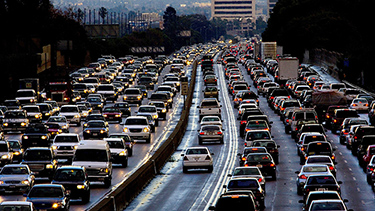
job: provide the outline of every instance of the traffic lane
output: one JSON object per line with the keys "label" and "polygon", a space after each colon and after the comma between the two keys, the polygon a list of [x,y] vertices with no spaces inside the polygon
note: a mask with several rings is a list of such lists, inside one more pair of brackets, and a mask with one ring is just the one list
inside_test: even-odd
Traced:
{"label": "traffic lane", "polygon": [[[199,113],[196,107],[200,102],[203,97],[201,92],[203,84],[201,72],[198,69],[197,78],[197,84],[194,93],[193,105],[190,111],[189,122],[187,130],[181,143],[176,151],[161,171],[160,175],[155,178],[147,187],[127,208],[127,210],[168,210],[166,209],[175,210],[177,206],[179,210],[202,210],[211,204],[207,204],[211,197],[212,193],[222,191],[222,186],[217,187],[218,181],[227,178],[226,174],[223,175],[223,169],[228,166],[226,163],[235,159],[237,147],[232,153],[228,153],[230,149],[236,141],[229,138],[230,124],[231,121],[228,121],[227,109],[232,109],[229,103],[223,106],[222,118],[224,119],[225,137],[224,145],[213,143],[209,143],[202,145],[208,147],[214,154],[214,168],[212,173],[207,173],[206,170],[190,171],[186,174],[182,173],[182,159],[181,154],[186,147],[195,146],[200,146],[197,137],[197,131],[200,127],[199,122]],[[222,95],[220,98],[223,103]]]}

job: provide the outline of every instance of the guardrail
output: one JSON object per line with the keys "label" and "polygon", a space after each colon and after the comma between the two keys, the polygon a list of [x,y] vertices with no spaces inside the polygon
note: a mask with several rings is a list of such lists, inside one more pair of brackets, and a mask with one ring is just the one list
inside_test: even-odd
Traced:
{"label": "guardrail", "polygon": [[86,210],[95,211],[101,211],[106,210],[110,211],[115,210],[124,210],[129,204],[146,186],[158,173],[170,157],[175,151],[177,147],[180,143],[183,137],[187,127],[190,109],[192,102],[196,79],[196,71],[198,63],[195,59],[193,66],[189,87],[189,91],[185,101],[185,108],[182,112],[180,120],[174,130],[169,137],[152,156],[151,158],[125,180],[114,190],[109,193],[96,204],[88,209]]}

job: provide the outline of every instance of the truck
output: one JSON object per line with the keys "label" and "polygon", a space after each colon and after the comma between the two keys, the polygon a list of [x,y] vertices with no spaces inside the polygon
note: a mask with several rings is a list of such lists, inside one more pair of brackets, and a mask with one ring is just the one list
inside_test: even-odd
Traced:
{"label": "truck", "polygon": [[276,59],[277,55],[277,43],[275,42],[261,42],[260,49],[260,57],[261,61],[268,58],[272,59]]}
{"label": "truck", "polygon": [[316,112],[317,112],[318,118],[320,123],[322,123],[327,110],[329,106],[334,105],[347,105],[347,99],[344,94],[335,90],[320,90],[322,91],[317,91],[312,93],[312,105]]}
{"label": "truck", "polygon": [[280,85],[285,84],[286,81],[292,79],[296,79],[298,78],[298,74],[299,62],[298,58],[294,57],[286,57],[282,58],[279,58],[278,61],[278,67],[276,71],[275,72],[275,82],[279,83]]}
{"label": "truck", "polygon": [[47,96],[47,100],[52,100],[56,101],[59,105],[69,104],[71,97],[72,93],[71,86],[69,82],[49,82],[48,85],[47,89],[46,87]]}
{"label": "truck", "polygon": [[22,78],[20,79],[19,80],[19,88],[20,90],[27,89],[33,89],[35,92],[37,96],[37,101],[41,100],[40,99],[40,87],[39,78]]}

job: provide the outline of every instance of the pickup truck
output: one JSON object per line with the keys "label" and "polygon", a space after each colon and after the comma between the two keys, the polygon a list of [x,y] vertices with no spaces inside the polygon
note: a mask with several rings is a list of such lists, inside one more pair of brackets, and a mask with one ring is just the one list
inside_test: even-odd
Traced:
{"label": "pickup truck", "polygon": [[203,116],[218,116],[221,118],[221,106],[216,98],[204,98],[199,106],[196,107],[199,108],[199,120],[201,120]]}

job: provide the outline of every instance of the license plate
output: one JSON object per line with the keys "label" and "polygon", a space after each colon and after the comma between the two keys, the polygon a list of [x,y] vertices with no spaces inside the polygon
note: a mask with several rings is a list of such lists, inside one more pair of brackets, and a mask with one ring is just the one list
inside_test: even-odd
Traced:
{"label": "license plate", "polygon": [[69,194],[71,193],[71,190],[66,190],[66,193]]}
{"label": "license plate", "polygon": [[93,136],[98,136],[98,133],[93,133]]}
{"label": "license plate", "polygon": [[47,211],[47,209],[40,209],[40,211]]}
{"label": "license plate", "polygon": [[317,191],[328,191],[328,188],[318,188]]}
{"label": "license plate", "polygon": [[9,186],[9,188],[14,189],[16,187],[14,186]]}
{"label": "license plate", "polygon": [[32,142],[33,145],[37,145],[37,142]]}
{"label": "license plate", "polygon": [[264,166],[262,164],[258,164],[257,166],[256,164],[256,167],[261,168]]}
{"label": "license plate", "polygon": [[109,119],[113,119],[113,117],[109,117]]}

